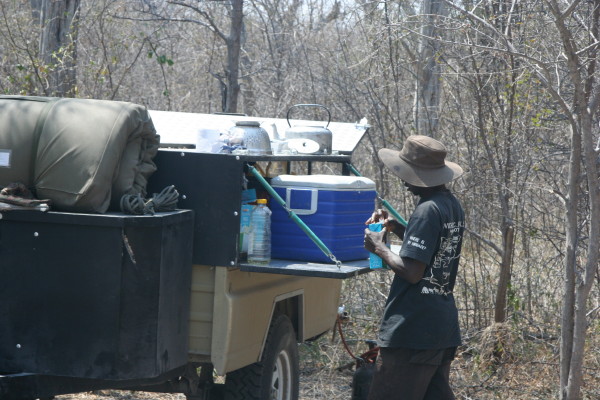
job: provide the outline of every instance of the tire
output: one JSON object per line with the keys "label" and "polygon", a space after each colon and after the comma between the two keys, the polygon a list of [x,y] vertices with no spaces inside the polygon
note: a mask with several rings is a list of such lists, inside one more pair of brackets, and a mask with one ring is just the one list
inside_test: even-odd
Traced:
{"label": "tire", "polygon": [[289,318],[283,314],[275,317],[270,327],[261,360],[258,362],[226,374],[225,385],[225,400],[297,400],[299,393],[299,372],[298,349],[295,332]]}

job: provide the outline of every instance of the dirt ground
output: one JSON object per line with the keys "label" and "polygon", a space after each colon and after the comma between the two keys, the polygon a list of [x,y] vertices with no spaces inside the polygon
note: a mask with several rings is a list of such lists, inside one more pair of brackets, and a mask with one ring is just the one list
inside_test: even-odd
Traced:
{"label": "dirt ground", "polygon": [[[522,326],[504,325],[499,329],[487,329],[475,335],[465,336],[451,370],[451,382],[457,400],[545,400],[558,398],[559,364],[558,338],[533,339],[523,333]],[[352,396],[353,360],[344,347],[338,336],[328,333],[316,341],[299,345],[300,365],[300,400],[350,400]],[[185,395],[109,390],[58,396],[54,400],[186,400]],[[587,354],[581,400],[600,400],[600,358],[599,343],[590,340],[590,350]],[[348,326],[346,338],[351,350],[358,355],[367,350],[364,338],[370,338],[372,333],[363,331],[355,332]],[[500,340],[503,346],[500,360],[492,350],[499,348],[489,344]]]}
{"label": "dirt ground", "polygon": [[[541,379],[535,375],[543,371],[530,366],[529,370],[526,366],[510,368],[503,372],[499,372],[495,375],[474,376],[472,368],[463,360],[457,360],[453,366],[452,376],[456,399],[473,400],[489,400],[493,399],[512,400],[545,400],[554,398],[555,380]],[[351,386],[353,370],[346,370],[340,371],[336,368],[332,369],[325,367],[316,369],[312,367],[301,372],[300,381],[300,400],[350,400],[352,396],[352,390]],[[172,394],[140,392],[109,390],[102,390],[93,392],[57,396],[55,400],[187,400],[183,394]],[[594,397],[584,397],[589,400]]]}
{"label": "dirt ground", "polygon": [[[350,399],[352,392],[351,386],[352,376],[352,371],[329,371],[324,369],[317,371],[302,371],[300,378],[300,400],[319,399]],[[101,390],[99,391],[89,392],[67,395],[57,396],[55,400],[186,400],[185,396],[181,394],[173,394],[140,392],[109,390]]]}
{"label": "dirt ground", "polygon": [[[557,398],[556,393],[558,377],[558,367],[556,358],[551,359],[537,358],[516,358],[493,368],[487,367],[472,358],[470,354],[462,353],[453,364],[451,378],[456,398],[462,400],[545,400]],[[340,370],[338,367],[347,363],[351,359],[331,361],[320,364],[323,360],[332,356],[331,352],[320,354],[324,357],[315,362],[314,358],[309,360],[301,366],[300,387],[300,400],[350,400],[352,396],[351,386],[353,370],[347,369]],[[185,395],[109,390],[57,396],[55,400],[186,400]],[[597,369],[591,369],[585,379],[582,399],[589,400],[600,398],[600,389],[596,383],[600,377]],[[340,353],[341,359],[346,356]]]}

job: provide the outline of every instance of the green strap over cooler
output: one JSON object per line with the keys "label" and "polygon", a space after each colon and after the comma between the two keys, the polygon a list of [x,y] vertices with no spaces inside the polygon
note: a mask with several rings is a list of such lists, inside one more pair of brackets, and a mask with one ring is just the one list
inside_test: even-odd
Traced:
{"label": "green strap over cooler", "polygon": [[285,209],[291,219],[298,225],[319,248],[320,250],[340,268],[342,264],[320,239],[287,205],[285,201],[271,186],[262,176],[256,168],[248,164],[249,171],[251,172],[272,197],[276,201]]}

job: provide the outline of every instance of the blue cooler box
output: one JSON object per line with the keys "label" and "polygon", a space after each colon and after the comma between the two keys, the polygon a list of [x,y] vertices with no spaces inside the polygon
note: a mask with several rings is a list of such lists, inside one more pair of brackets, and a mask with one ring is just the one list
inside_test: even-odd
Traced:
{"label": "blue cooler box", "polygon": [[[286,202],[287,206],[299,216],[302,220],[321,240],[340,262],[368,258],[368,252],[363,248],[365,221],[371,216],[374,209],[376,196],[375,183],[369,179],[363,177],[328,175],[281,175],[272,179],[271,184],[274,189]],[[294,221],[290,218],[284,208],[275,201],[271,201],[272,219],[272,258],[321,262],[332,262]]]}

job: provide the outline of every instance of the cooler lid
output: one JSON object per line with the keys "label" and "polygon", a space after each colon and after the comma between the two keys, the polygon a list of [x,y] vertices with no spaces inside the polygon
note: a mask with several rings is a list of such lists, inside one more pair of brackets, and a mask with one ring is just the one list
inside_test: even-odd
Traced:
{"label": "cooler lid", "polygon": [[330,190],[376,190],[375,183],[370,179],[363,177],[335,175],[324,175],[317,174],[313,175],[279,175],[271,180],[272,187],[318,188]]}

